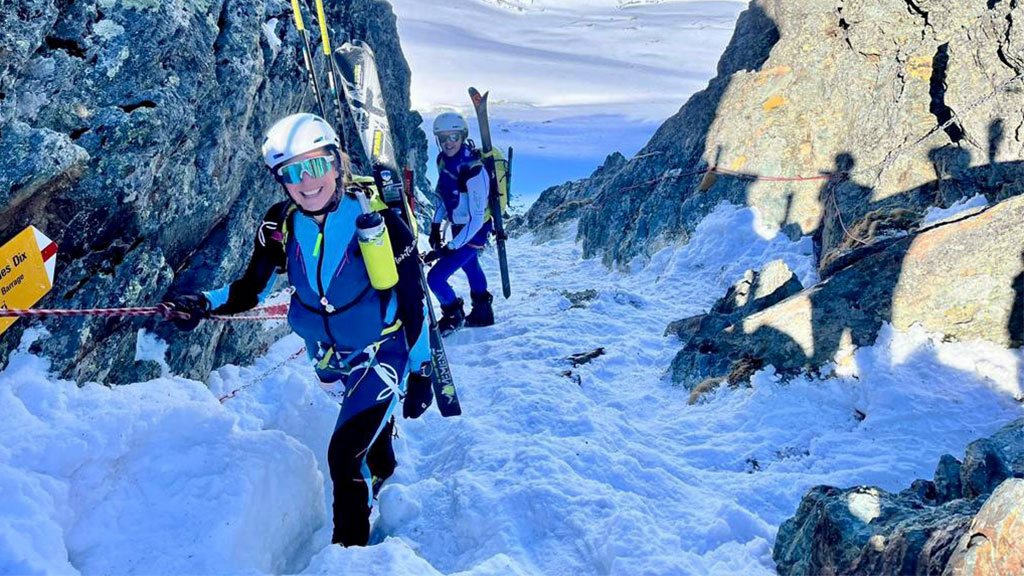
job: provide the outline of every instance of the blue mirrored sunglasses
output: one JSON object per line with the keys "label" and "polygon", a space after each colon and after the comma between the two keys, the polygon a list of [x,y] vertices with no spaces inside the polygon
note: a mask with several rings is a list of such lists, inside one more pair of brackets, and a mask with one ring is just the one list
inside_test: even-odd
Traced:
{"label": "blue mirrored sunglasses", "polygon": [[462,134],[458,132],[454,132],[452,133],[442,133],[437,135],[437,139],[442,143],[449,142],[454,143],[458,141],[462,138]]}
{"label": "blue mirrored sunglasses", "polygon": [[277,173],[285,184],[296,184],[300,183],[304,174],[310,174],[312,178],[320,178],[330,170],[334,162],[334,156],[320,156],[300,161],[282,166],[277,169]]}

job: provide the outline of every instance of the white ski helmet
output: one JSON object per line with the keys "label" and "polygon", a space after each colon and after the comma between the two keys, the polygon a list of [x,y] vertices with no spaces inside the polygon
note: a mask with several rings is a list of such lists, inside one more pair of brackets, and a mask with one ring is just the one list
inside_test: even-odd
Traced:
{"label": "white ski helmet", "polygon": [[337,149],[341,149],[340,140],[336,132],[322,117],[308,113],[298,113],[286,117],[276,122],[268,131],[262,145],[263,158],[268,168],[273,169],[297,156],[316,149],[331,146]]}
{"label": "white ski helmet", "polygon": [[461,132],[463,140],[468,137],[469,131],[466,121],[460,114],[453,112],[446,112],[437,116],[433,124],[433,132],[436,138],[438,134],[446,132]]}

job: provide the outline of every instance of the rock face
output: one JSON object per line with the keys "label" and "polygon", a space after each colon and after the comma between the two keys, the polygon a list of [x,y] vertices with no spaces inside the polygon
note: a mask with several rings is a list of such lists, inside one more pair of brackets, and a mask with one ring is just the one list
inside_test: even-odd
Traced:
{"label": "rock face", "polygon": [[[727,378],[731,384],[737,384],[741,367],[755,360],[759,368],[763,363],[746,353],[724,354],[718,341],[720,337],[727,338],[733,326],[745,316],[759,312],[801,291],[803,286],[790,269],[781,260],[769,263],[762,271],[748,270],[742,279],[729,289],[726,295],[715,303],[709,312],[670,323],[666,330],[666,335],[676,335],[685,345],[673,364],[673,373],[678,375],[675,380],[690,390],[699,383],[712,379],[721,381]],[[752,375],[743,371],[743,380]]]}
{"label": "rock face", "polygon": [[[714,79],[666,122],[634,159],[604,167],[600,177],[547,191],[530,226],[540,227],[570,203],[579,214],[584,257],[601,256],[607,265],[622,264],[686,240],[701,220],[722,201],[754,207],[763,225],[795,238],[809,234],[814,240],[819,283],[797,292],[781,288],[778,297],[750,297],[753,274],[737,285],[707,313],[672,323],[667,330],[684,342],[670,369],[674,380],[691,389],[691,401],[721,383],[739,384],[759,367],[770,364],[783,373],[796,373],[849,357],[855,347],[873,344],[883,322],[903,331],[915,324],[957,340],[983,339],[1014,347],[1024,342],[1024,127],[1024,3],[996,0],[754,0],[740,18]],[[971,446],[962,464],[951,456],[941,459],[933,481],[919,480],[897,495],[869,487],[813,489],[779,532],[774,555],[781,574],[938,574],[968,569],[974,573],[1022,573],[1007,547],[1019,542],[1021,503],[1013,476],[1024,476],[1024,420]],[[945,208],[980,194],[991,205],[982,212],[931,225],[926,217],[931,207]],[[976,516],[997,486],[999,494],[985,515]]]}
{"label": "rock face", "polygon": [[689,388],[706,379],[729,375],[732,365],[742,359],[757,359],[760,363],[773,365],[783,374],[814,368],[849,353],[853,347],[872,345],[883,322],[890,322],[896,329],[905,330],[916,324],[958,340],[984,339],[1009,346],[1014,343],[1014,310],[1024,306],[1024,291],[1017,289],[1022,265],[1013,255],[1024,253],[1024,195],[1001,202],[976,215],[936,225],[922,232],[881,242],[855,262],[821,283],[793,295],[784,292],[786,299],[772,306],[727,315],[716,312],[717,304],[709,314],[670,325],[669,330],[679,336],[685,344],[672,363],[673,380]]}
{"label": "rock face", "polygon": [[602,183],[618,172],[626,163],[626,158],[617,152],[608,156],[603,164],[588,178],[569,182],[543,191],[540,197],[532,204],[520,226],[538,232],[538,239],[543,239],[546,232],[560,224],[579,218],[593,200],[590,193],[598,183]]}
{"label": "rock face", "polygon": [[786,521],[779,530],[773,554],[779,573],[785,576],[797,575],[922,574],[976,575],[1024,573],[1024,556],[1020,544],[1024,539],[1024,472],[1024,418],[1005,427],[992,437],[972,443],[962,464],[950,455],[942,456],[933,481],[917,480],[908,489],[894,495],[876,488],[860,487],[843,490],[826,486],[815,487],[804,498],[795,517]]}
{"label": "rock face", "polygon": [[[672,243],[685,242],[698,223],[721,201],[754,207],[764,225],[792,237],[813,236],[820,283],[769,308],[736,315],[715,311],[671,325],[685,344],[672,365],[673,378],[689,386],[739,373],[733,367],[772,364],[784,372],[812,369],[873,341],[885,321],[902,330],[918,322],[930,331],[963,340],[981,338],[1017,347],[1024,343],[1024,243],[1014,220],[1022,213],[1018,197],[1024,190],[1024,7],[1018,2],[939,0],[754,0],[736,23],[734,35],[707,89],[693,96],[632,160],[608,162],[591,178],[548,190],[531,211],[527,225],[536,229],[578,215],[583,254],[622,264]],[[925,218],[932,207],[945,208],[980,194],[993,206],[985,213],[935,226]]]}
{"label": "rock face", "polygon": [[[612,175],[576,184],[590,200],[579,221],[585,255],[621,263],[684,239],[713,207],[723,200],[755,207],[765,222],[793,235],[816,234],[821,253],[820,265],[826,274],[841,267],[842,260],[895,232],[917,226],[929,205],[947,206],[961,198],[983,194],[992,202],[1024,192],[1024,116],[1020,105],[1024,84],[1024,7],[1018,2],[979,0],[754,0],[737,22],[734,35],[707,89],[695,95],[659,129],[644,149]],[[706,193],[697,190],[703,176],[692,173],[713,166],[728,169]],[[799,176],[821,179],[778,181],[771,178]]]}
{"label": "rock face", "polygon": [[[217,288],[239,275],[248,259],[257,223],[282,193],[263,168],[258,148],[266,127],[285,114],[316,109],[300,66],[299,39],[291,19],[290,3],[282,0],[15,0],[0,11],[0,145],[8,158],[0,167],[0,240],[7,239],[31,223],[59,243],[56,286],[39,307],[82,308],[152,305],[168,292]],[[377,0],[346,0],[327,3],[335,43],[349,37],[365,39],[376,51],[401,161],[412,160],[422,175],[427,148],[418,114],[409,111],[409,70],[401,53],[391,7]],[[35,349],[51,357],[60,374],[80,380],[131,381],[152,368],[132,365],[139,320],[46,320],[49,337],[36,342]],[[252,325],[220,325],[207,322],[189,337],[156,327],[172,343],[168,357],[175,371],[199,378],[219,363],[246,361],[280,333]],[[0,355],[5,359],[28,323],[21,321],[0,339]]]}
{"label": "rock face", "polygon": [[948,576],[993,576],[1007,574],[1024,574],[1024,511],[1021,506],[1024,501],[1024,480],[1016,478],[1004,482],[999,486],[974,518],[957,545],[943,575]]}

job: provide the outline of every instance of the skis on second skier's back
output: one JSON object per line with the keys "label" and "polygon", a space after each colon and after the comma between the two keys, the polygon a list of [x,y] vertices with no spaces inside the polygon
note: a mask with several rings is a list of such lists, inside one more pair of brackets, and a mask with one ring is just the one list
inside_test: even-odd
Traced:
{"label": "skis on second skier's back", "polygon": [[[490,189],[488,202],[490,214],[492,218],[499,263],[503,294],[506,299],[510,297],[511,292],[506,249],[506,242],[507,236],[504,230],[503,213],[504,207],[499,189],[502,184],[498,181],[505,177],[506,203],[508,180],[510,173],[508,163],[493,146],[492,142],[487,109],[487,101],[488,93],[481,94],[476,88],[470,87],[469,94],[474,106],[481,135],[482,158],[490,178]],[[496,165],[498,161],[506,163],[503,170]]]}
{"label": "skis on second skier's back", "polygon": [[[339,68],[349,110],[355,122],[364,153],[371,164],[376,182],[386,204],[401,213],[415,235],[418,227],[415,216],[403,190],[403,175],[398,169],[391,133],[373,51],[369,46],[360,41],[343,45],[334,52],[334,62]],[[430,379],[439,410],[444,417],[461,415],[461,409],[451,370],[443,344],[425,276],[421,265],[420,273],[428,309],[430,356]]]}

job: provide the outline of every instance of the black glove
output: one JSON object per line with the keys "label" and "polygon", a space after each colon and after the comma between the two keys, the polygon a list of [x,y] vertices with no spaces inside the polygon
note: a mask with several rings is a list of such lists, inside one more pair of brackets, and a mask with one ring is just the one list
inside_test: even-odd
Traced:
{"label": "black glove", "polygon": [[429,407],[433,400],[433,395],[430,377],[415,373],[410,373],[407,380],[406,395],[403,402],[403,417],[407,419],[415,419],[422,415]]}
{"label": "black glove", "polygon": [[431,251],[422,257],[423,264],[430,264],[439,259],[451,254],[455,251],[447,246],[442,247]]}
{"label": "black glove", "polygon": [[442,242],[441,237],[441,223],[432,223],[430,228],[429,241],[430,247],[435,250],[441,247]]}
{"label": "black glove", "polygon": [[169,320],[179,329],[185,331],[192,331],[197,327],[200,321],[211,316],[210,304],[206,297],[201,294],[187,294],[174,297],[170,300],[159,305],[161,315],[164,319]]}

